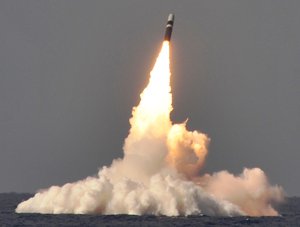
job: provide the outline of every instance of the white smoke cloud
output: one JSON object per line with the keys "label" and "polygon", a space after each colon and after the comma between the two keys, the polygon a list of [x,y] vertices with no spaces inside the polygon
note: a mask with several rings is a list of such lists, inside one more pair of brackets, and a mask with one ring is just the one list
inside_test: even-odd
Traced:
{"label": "white smoke cloud", "polygon": [[262,170],[258,168],[249,169],[245,168],[242,173],[238,176],[234,176],[234,175],[225,171],[218,172],[212,175],[207,174],[202,177],[198,180],[204,189],[219,199],[228,201],[232,203],[237,205],[245,214],[252,216],[256,216],[269,215],[273,216],[278,215],[277,211],[271,206],[271,203],[277,203],[282,202],[283,198],[283,191],[281,187],[275,186],[270,186],[270,185],[266,176]]}
{"label": "white smoke cloud", "polygon": [[170,113],[172,109],[172,100],[170,82],[169,57],[169,45],[166,41],[152,71],[149,83],[141,95],[141,100],[138,106],[133,108],[132,116],[130,120],[131,128],[129,134],[124,143],[124,157],[113,161],[110,167],[103,167],[99,172],[97,177],[89,177],[84,180],[59,186],[53,186],[48,189],[40,191],[31,198],[19,204],[15,211],[19,213],[49,213],[58,214],[63,213],[86,214],[135,214],[140,215],[144,214],[165,215],[169,216],[199,214],[228,216],[245,215],[259,216],[264,215],[278,215],[272,207],[272,203],[282,201],[283,193],[280,187],[270,185],[263,171],[257,168],[253,169],[245,169],[240,176],[235,176],[225,171],[220,172],[210,175],[198,176],[207,154],[207,147],[210,140],[206,135],[196,131],[191,132],[186,129],[186,123],[178,124],[173,124],[170,119]]}

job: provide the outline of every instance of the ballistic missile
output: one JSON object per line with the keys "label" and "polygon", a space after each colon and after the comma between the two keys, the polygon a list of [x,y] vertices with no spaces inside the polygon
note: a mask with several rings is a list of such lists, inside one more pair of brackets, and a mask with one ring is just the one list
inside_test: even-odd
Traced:
{"label": "ballistic missile", "polygon": [[175,17],[174,14],[169,14],[167,23],[164,37],[164,41],[170,41],[173,27]]}

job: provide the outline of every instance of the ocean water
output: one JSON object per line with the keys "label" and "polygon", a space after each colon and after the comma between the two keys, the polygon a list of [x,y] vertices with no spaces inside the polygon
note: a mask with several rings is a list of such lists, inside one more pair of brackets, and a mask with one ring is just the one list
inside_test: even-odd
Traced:
{"label": "ocean water", "polygon": [[90,226],[158,226],[156,227],[163,226],[294,226],[292,227],[300,226],[300,198],[294,197],[287,198],[285,203],[282,204],[277,208],[282,216],[279,217],[220,217],[198,216],[182,216],[176,217],[156,216],[146,215],[142,216],[128,215],[68,215],[16,214],[14,211],[18,203],[32,196],[29,194],[5,193],[0,193],[0,227],[11,226]]}

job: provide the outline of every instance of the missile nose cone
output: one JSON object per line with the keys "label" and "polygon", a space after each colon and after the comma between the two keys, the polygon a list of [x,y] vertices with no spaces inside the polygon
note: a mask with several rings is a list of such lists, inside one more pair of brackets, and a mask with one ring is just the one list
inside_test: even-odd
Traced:
{"label": "missile nose cone", "polygon": [[164,41],[170,41],[173,27],[174,23],[175,15],[173,14],[169,14],[167,23],[164,37]]}
{"label": "missile nose cone", "polygon": [[173,21],[174,23],[175,15],[173,14],[169,14],[168,19],[168,21]]}

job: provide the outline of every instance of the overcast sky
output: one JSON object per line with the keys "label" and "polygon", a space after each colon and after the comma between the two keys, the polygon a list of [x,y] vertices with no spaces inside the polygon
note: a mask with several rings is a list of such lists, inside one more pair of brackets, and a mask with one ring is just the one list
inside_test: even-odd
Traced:
{"label": "overcast sky", "polygon": [[74,181],[96,174],[101,166],[110,164],[114,158],[122,157],[122,144],[128,133],[132,106],[138,104],[140,93],[147,83],[149,74],[160,48],[167,16],[171,12],[176,14],[171,53],[172,83],[174,108],[172,119],[177,123],[189,118],[188,129],[197,129],[209,135],[211,142],[209,154],[203,174],[225,169],[238,175],[245,167],[260,167],[266,172],[272,183],[282,185],[289,195],[300,195],[299,167],[300,155],[299,143],[300,139],[300,23],[300,0],[249,0],[163,1],[159,0],[145,1],[138,0],[124,1],[61,1],[30,1],[1,0],[0,8],[0,192],[33,192],[38,189]]}

